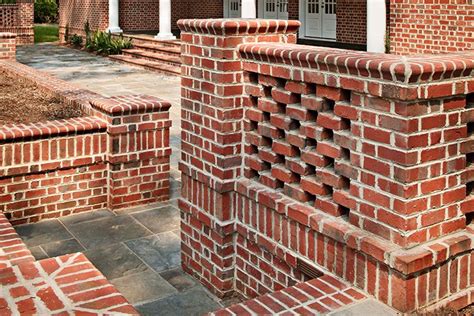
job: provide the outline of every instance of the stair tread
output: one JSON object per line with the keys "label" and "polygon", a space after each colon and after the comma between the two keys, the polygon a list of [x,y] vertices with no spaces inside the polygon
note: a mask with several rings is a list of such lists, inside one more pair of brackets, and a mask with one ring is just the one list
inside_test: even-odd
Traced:
{"label": "stair tread", "polygon": [[175,66],[163,63],[137,58],[131,57],[132,56],[116,55],[112,55],[108,57],[112,58],[110,59],[121,61],[140,66],[157,70],[163,71],[168,73],[175,74],[179,75],[181,73],[181,69],[179,66]]}
{"label": "stair tread", "polygon": [[151,43],[136,43],[135,42],[134,47],[147,49],[151,50],[164,51],[175,54],[181,54],[181,47],[179,46],[165,46],[158,43],[155,44]]}
{"label": "stair tread", "polygon": [[167,55],[167,54],[152,52],[142,50],[138,49],[127,49],[123,50],[124,55],[125,54],[129,54],[141,56],[154,59],[167,61],[172,62],[179,64],[181,64],[181,61],[180,56]]}

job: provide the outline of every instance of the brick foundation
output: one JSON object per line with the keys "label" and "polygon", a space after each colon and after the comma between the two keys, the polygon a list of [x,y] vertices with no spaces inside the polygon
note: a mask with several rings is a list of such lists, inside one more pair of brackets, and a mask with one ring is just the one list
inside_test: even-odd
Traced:
{"label": "brick foundation", "polygon": [[79,118],[30,124],[3,125],[0,129],[0,183],[3,190],[0,194],[0,210],[15,224],[34,222],[48,218],[65,216],[70,214],[100,209],[117,209],[167,200],[169,196],[169,167],[171,150],[169,146],[169,103],[147,96],[129,96],[106,99],[89,91],[81,89],[16,62],[0,62],[0,69],[10,72],[22,79],[33,82],[45,93],[53,95],[72,106],[81,107],[87,116]]}
{"label": "brick foundation", "polygon": [[[472,52],[407,58],[394,55],[380,55],[280,43],[290,41],[298,24],[293,22],[248,21],[187,20],[179,23],[183,36],[183,128],[182,149],[183,194],[179,204],[182,212],[183,267],[196,276],[213,291],[222,296],[237,291],[248,297],[255,297],[291,286],[321,274],[334,275],[402,312],[410,312],[442,304],[459,308],[472,303],[470,293],[474,285],[473,229],[471,225],[470,166],[471,155],[470,126],[474,88]],[[278,23],[283,29],[276,39],[273,32],[278,26],[267,28],[265,23]]]}
{"label": "brick foundation", "polygon": [[28,44],[34,44],[34,0],[17,0],[15,4],[0,4],[0,33],[5,32],[13,33],[17,35],[17,45]]}
{"label": "brick foundation", "polygon": [[9,60],[15,60],[16,58],[16,34],[12,33],[0,33],[0,60],[4,59]]}

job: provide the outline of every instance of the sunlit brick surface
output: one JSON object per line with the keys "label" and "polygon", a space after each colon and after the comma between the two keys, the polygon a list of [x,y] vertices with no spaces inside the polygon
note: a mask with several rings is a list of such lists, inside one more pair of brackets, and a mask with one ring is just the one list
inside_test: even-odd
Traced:
{"label": "sunlit brick surface", "polygon": [[4,215],[0,211],[0,270],[15,265],[22,263],[35,261],[31,253],[27,248]]}
{"label": "sunlit brick surface", "polygon": [[4,315],[31,314],[47,315],[61,313],[116,314],[139,314],[128,302],[82,254],[73,254],[51,259],[46,259],[38,262],[24,263],[14,267],[0,269],[0,313]]}
{"label": "sunlit brick surface", "polygon": [[[33,22],[34,18],[34,1],[30,0],[19,0],[14,4],[4,4],[0,5],[0,33],[5,32],[10,32],[17,35],[17,44],[34,44],[34,38]],[[1,58],[1,52],[0,54],[0,60]]]}
{"label": "sunlit brick surface", "polygon": [[355,289],[337,280],[330,276],[323,276],[323,277],[303,283],[269,294],[261,296],[255,299],[220,310],[210,314],[216,316],[249,314],[266,315],[282,313],[305,315],[326,314],[345,306],[366,298],[366,295]]}

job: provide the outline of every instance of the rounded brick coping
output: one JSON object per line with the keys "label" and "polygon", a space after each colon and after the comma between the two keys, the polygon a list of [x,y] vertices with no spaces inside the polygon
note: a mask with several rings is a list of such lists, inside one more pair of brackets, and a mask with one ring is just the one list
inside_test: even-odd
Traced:
{"label": "rounded brick coping", "polygon": [[329,48],[290,44],[259,43],[255,44],[241,44],[239,50],[243,59],[249,61],[267,62],[273,64],[281,64],[349,75],[353,75],[375,79],[380,79],[404,84],[419,83],[474,76],[474,51],[468,51],[450,54],[404,56]]}
{"label": "rounded brick coping", "polygon": [[218,35],[249,35],[260,34],[283,33],[296,33],[301,25],[301,22],[294,20],[277,20],[255,19],[186,19],[184,20],[179,20],[177,23],[181,31],[203,34]]}
{"label": "rounded brick coping", "polygon": [[26,139],[47,137],[51,137],[59,135],[83,133],[92,133],[98,131],[105,131],[107,127],[107,123],[99,118],[89,116],[87,117],[83,117],[34,123],[28,124],[12,124],[2,125],[0,128],[0,142],[9,142],[17,140]]}
{"label": "rounded brick coping", "polygon": [[90,103],[94,108],[106,113],[114,115],[119,115],[124,113],[145,112],[162,112],[167,111],[171,107],[171,103],[167,102],[155,97],[144,95],[131,95],[129,96],[119,96],[108,98],[103,98],[92,100]]}
{"label": "rounded brick coping", "polygon": [[0,39],[7,39],[16,38],[16,34],[15,33],[7,32],[0,32]]}
{"label": "rounded brick coping", "polygon": [[283,213],[291,219],[353,249],[364,253],[407,276],[417,273],[443,263],[453,257],[474,250],[474,227],[470,227],[453,235],[449,235],[433,241],[408,249],[399,246],[352,225],[340,218],[329,215],[317,210],[312,207],[289,198],[280,193],[246,179],[241,179],[236,184],[236,191],[240,194],[253,199],[257,202],[278,212]]}

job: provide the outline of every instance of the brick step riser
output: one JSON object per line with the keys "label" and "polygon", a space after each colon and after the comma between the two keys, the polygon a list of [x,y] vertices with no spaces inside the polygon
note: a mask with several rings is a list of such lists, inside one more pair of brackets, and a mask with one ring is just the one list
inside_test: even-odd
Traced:
{"label": "brick step riser", "polygon": [[115,61],[124,64],[130,64],[152,71],[169,75],[178,76],[181,74],[180,68],[176,68],[176,72],[170,71],[166,69],[160,68],[159,65],[155,66],[148,65],[144,65],[137,63],[132,62],[134,61],[127,61],[117,58],[113,56],[108,57]]}
{"label": "brick step riser", "polygon": [[173,66],[180,67],[181,65],[181,63],[176,62],[163,59],[140,55],[141,54],[132,53],[124,51],[123,54],[125,56],[134,57],[132,58],[146,60],[154,62],[161,63]]}

